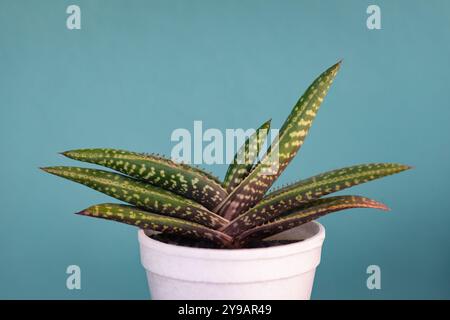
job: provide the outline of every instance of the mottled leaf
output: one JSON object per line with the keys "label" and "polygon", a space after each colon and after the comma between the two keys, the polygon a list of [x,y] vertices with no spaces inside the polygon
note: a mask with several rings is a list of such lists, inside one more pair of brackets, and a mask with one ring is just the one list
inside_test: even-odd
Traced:
{"label": "mottled leaf", "polygon": [[159,213],[196,222],[215,229],[225,225],[228,221],[216,214],[211,212],[199,204],[191,200],[187,199],[168,191],[123,175],[102,170],[73,167],[48,167],[42,169],[47,172],[82,184],[113,197],[131,204]]}
{"label": "mottled leaf", "polygon": [[280,175],[296,154],[302,145],[320,106],[332,83],[340,67],[340,62],[331,67],[319,76],[310,86],[299,100],[286,120],[282,127],[278,136],[274,141],[266,154],[261,161],[252,171],[214,211],[231,220],[241,213],[246,211],[257,203]]}
{"label": "mottled leaf", "polygon": [[245,177],[249,174],[258,155],[266,140],[270,126],[270,119],[254,132],[254,134],[247,138],[245,142],[238,151],[235,156],[232,163],[229,166],[223,184],[227,192],[231,192],[236,186],[240,184]]}
{"label": "mottled leaf", "polygon": [[77,160],[101,165],[123,173],[139,180],[147,182],[164,189],[171,191],[200,203],[209,209],[213,209],[227,197],[227,193],[217,179],[198,168],[183,164],[179,164],[160,156],[150,155],[114,149],[80,149],[63,152],[62,154],[70,158]]}
{"label": "mottled leaf", "polygon": [[262,239],[295,227],[330,213],[342,210],[354,208],[371,208],[385,210],[389,209],[383,204],[365,197],[355,196],[336,196],[312,201],[284,216],[267,223],[248,230],[236,237],[235,241],[238,245],[243,246],[255,239]]}
{"label": "mottled leaf", "polygon": [[269,194],[256,205],[245,213],[233,220],[223,231],[228,234],[234,236],[242,232],[255,226],[259,225],[303,204],[331,193],[373,180],[400,172],[408,169],[411,167],[393,163],[373,163],[353,166],[348,167],[326,172],[298,182]]}
{"label": "mottled leaf", "polygon": [[206,227],[200,224],[191,222],[181,219],[169,217],[141,210],[133,206],[117,204],[98,204],[90,207],[78,213],[82,215],[112,220],[136,226],[145,230],[151,230],[167,234],[212,241],[221,244],[229,244],[232,238],[220,232]]}

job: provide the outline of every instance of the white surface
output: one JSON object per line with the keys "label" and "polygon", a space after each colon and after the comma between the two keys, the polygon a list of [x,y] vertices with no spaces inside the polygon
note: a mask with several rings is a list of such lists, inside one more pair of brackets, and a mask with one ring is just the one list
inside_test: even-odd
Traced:
{"label": "white surface", "polygon": [[316,222],[311,222],[288,231],[271,238],[282,239],[306,239],[303,241],[291,244],[266,248],[248,249],[208,249],[184,247],[167,244],[151,239],[141,229],[138,234],[140,243],[141,261],[146,270],[150,290],[153,299],[280,299],[310,299],[316,266],[320,263],[321,249],[325,236],[325,231],[322,225]]}

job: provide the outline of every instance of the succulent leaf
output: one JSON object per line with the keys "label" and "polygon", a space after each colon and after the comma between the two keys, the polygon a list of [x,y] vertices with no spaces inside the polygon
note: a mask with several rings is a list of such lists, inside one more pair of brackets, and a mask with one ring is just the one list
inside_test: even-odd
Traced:
{"label": "succulent leaf", "polygon": [[156,186],[173,192],[202,204],[209,209],[213,209],[226,198],[227,193],[216,178],[200,169],[184,164],[179,164],[160,156],[150,155],[114,149],[80,149],[63,152],[62,154],[72,159],[96,164],[107,167],[142,181],[147,182]]}
{"label": "succulent leaf", "polygon": [[296,154],[302,145],[320,106],[332,83],[340,67],[340,62],[338,62],[323,73],[312,83],[296,104],[281,128],[278,136],[274,141],[266,154],[261,161],[251,172],[229,195],[214,211],[218,212],[229,220],[233,219],[242,212],[246,211],[258,202],[281,174]]}
{"label": "succulent leaf", "polygon": [[234,236],[246,230],[268,221],[290,210],[328,194],[335,192],[360,184],[409,169],[409,166],[392,163],[372,163],[352,166],[326,172],[298,182],[269,194],[264,198],[255,206],[232,221],[222,230],[229,235]]}
{"label": "succulent leaf", "polygon": [[248,175],[253,167],[254,162],[265,142],[270,128],[270,119],[254,132],[254,134],[250,136],[240,148],[234,157],[233,162],[229,165],[223,184],[227,192],[231,192],[235,187],[241,183],[244,178]]}
{"label": "succulent leaf", "polygon": [[239,235],[235,240],[238,245],[242,246],[251,241],[257,239],[262,239],[295,227],[330,213],[342,210],[354,208],[371,208],[384,210],[388,210],[387,206],[374,200],[368,198],[357,196],[335,196],[337,197],[332,197],[320,199],[310,202],[286,215],[275,219],[267,223],[248,230]]}
{"label": "succulent leaf", "polygon": [[53,167],[41,168],[46,172],[74,181],[118,199],[134,205],[138,207],[147,209],[158,213],[191,221],[216,229],[225,225],[229,222],[224,218],[210,211],[201,205],[191,200],[182,197],[171,192],[117,173],[110,172],[102,170],[72,167],[63,167]]}
{"label": "succulent leaf", "polygon": [[117,204],[112,204],[106,203],[92,206],[78,213],[82,215],[117,221],[128,224],[133,225],[145,230],[153,230],[164,234],[177,235],[189,238],[203,239],[215,242],[221,244],[229,244],[232,238],[214,229],[211,229],[200,224],[191,222],[181,219],[169,217],[141,210],[133,206]]}

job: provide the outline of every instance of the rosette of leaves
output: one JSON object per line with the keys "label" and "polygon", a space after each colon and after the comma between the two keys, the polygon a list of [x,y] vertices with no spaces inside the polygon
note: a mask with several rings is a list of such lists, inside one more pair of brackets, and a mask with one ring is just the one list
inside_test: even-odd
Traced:
{"label": "rosette of leaves", "polygon": [[[180,245],[225,248],[239,248],[269,245],[268,237],[303,224],[330,213],[353,208],[368,208],[388,210],[384,204],[362,196],[344,195],[325,197],[330,194],[363,183],[407,170],[409,166],[392,163],[373,163],[356,165],[327,172],[294,183],[269,193],[268,191],[300,149],[322,103],[340,67],[340,61],[322,73],[307,89],[298,101],[282,126],[277,136],[266,151],[262,152],[270,125],[270,121],[266,122],[248,138],[237,153],[222,182],[217,178],[199,168],[174,162],[164,157],[115,149],[84,149],[67,151],[61,154],[69,158],[102,166],[111,170],[105,170],[75,167],[47,167],[42,169],[47,172],[79,183],[106,194],[128,204],[114,203],[96,204],[77,213],[81,215],[112,220],[132,225],[153,233],[156,239]],[[262,155],[258,161],[258,153]]]}

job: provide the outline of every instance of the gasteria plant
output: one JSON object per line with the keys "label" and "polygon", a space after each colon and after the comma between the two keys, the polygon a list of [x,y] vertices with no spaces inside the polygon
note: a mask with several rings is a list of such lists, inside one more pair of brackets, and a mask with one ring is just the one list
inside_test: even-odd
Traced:
{"label": "gasteria plant", "polygon": [[[186,164],[180,164],[159,156],[113,149],[82,149],[63,152],[65,157],[106,167],[121,173],[76,167],[53,167],[41,168],[47,172],[77,182],[125,202],[131,205],[109,203],[94,205],[77,214],[113,220],[137,226],[142,229],[154,231],[158,240],[175,242],[180,245],[226,248],[239,248],[269,245],[267,237],[298,226],[332,212],[353,208],[370,208],[389,210],[384,204],[362,196],[344,195],[321,198],[326,195],[366,182],[406,170],[409,166],[392,163],[376,163],[356,165],[323,173],[276,190],[267,194],[268,190],[300,149],[319,108],[340,67],[340,62],[327,69],[313,82],[299,100],[281,128],[279,133],[260,161],[256,162],[257,156],[265,141],[270,122],[264,123],[240,148],[228,170],[223,182],[200,169]],[[269,174],[264,170],[278,161],[275,171]]]}

